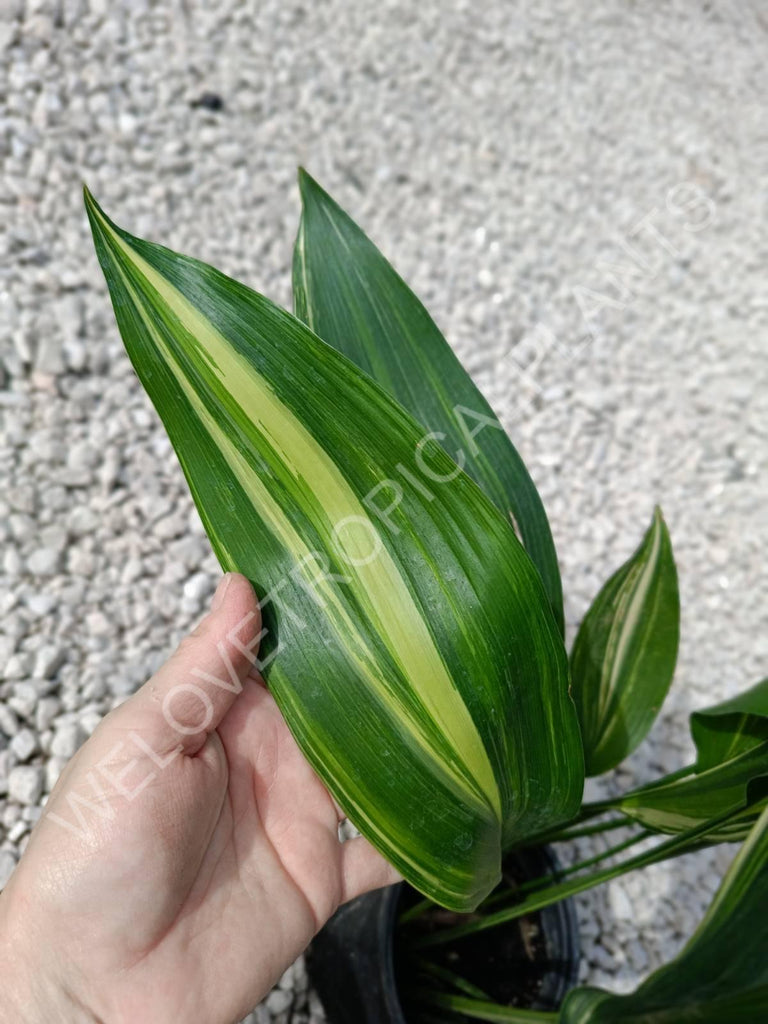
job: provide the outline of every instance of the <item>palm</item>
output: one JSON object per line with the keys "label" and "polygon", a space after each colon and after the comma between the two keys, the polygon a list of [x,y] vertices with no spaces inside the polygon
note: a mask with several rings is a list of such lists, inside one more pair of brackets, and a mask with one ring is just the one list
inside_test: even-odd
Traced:
{"label": "palm", "polygon": [[[134,1019],[164,1020],[163,1008],[155,1005],[159,992],[168,1008],[186,1015],[185,1019],[216,1020],[210,994],[220,1008],[222,969],[233,994],[232,1018],[247,1011],[345,897],[344,868],[350,869],[350,857],[369,850],[353,843],[345,848],[338,841],[338,814],[330,796],[299,751],[269,693],[252,679],[210,740],[205,756],[181,763],[183,815],[188,831],[183,866],[178,863],[178,845],[144,839],[144,849],[154,849],[154,864],[145,861],[142,880],[133,881],[154,891],[154,912],[151,919],[141,916],[141,946],[136,943],[138,921],[132,924],[119,967],[130,969],[125,978],[126,991],[143,993],[152,1001],[133,1008]],[[167,992],[168,979],[179,979],[174,991]],[[255,950],[260,951],[258,972],[254,967]],[[171,886],[158,880],[173,878]]]}
{"label": "palm", "polygon": [[[21,866],[33,881],[36,910],[59,940],[50,954],[70,976],[110,981],[106,984],[84,983],[82,1001],[106,1021],[172,1021],[229,1022],[245,1014],[270,987],[342,901],[396,876],[365,840],[338,841],[339,816],[333,800],[301,754],[270,694],[260,682],[248,676],[237,698],[212,691],[213,699],[227,704],[218,709],[216,729],[188,740],[186,750],[170,758],[179,736],[169,736],[157,708],[162,696],[199,656],[203,633],[192,639],[134,698],[107,718],[62,775]],[[71,818],[71,793],[93,791],[93,776],[105,768],[132,789],[149,780],[133,799],[110,800],[113,815],[90,814],[88,842],[58,827],[55,818]],[[136,757],[135,735],[148,739],[155,756]],[[254,598],[242,585],[241,608]],[[163,753],[169,762],[159,770],[156,757]],[[87,949],[83,949],[83,926],[88,932]]]}

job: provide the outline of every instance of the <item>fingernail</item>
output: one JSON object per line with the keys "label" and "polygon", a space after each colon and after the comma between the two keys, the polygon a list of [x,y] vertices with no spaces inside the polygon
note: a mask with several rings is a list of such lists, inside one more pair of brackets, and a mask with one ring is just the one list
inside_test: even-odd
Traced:
{"label": "fingernail", "polygon": [[215,611],[220,608],[224,601],[225,595],[233,577],[231,573],[228,573],[223,576],[218,585],[212,601],[211,610]]}

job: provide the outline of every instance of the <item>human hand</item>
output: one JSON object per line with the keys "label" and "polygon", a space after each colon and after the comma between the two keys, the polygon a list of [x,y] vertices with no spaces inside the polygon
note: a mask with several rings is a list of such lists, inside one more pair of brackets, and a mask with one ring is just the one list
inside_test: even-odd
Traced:
{"label": "human hand", "polygon": [[396,873],[364,838],[338,841],[339,812],[328,792],[302,756],[269,692],[251,673],[260,623],[256,599],[246,578],[232,573],[222,579],[209,615],[163,667],[133,697],[108,715],[62,773],[18,866],[0,898],[0,1021],[36,1023],[46,1021],[161,1024],[178,1021],[227,1024],[242,1017],[259,1001],[341,903],[369,889],[397,880]]}

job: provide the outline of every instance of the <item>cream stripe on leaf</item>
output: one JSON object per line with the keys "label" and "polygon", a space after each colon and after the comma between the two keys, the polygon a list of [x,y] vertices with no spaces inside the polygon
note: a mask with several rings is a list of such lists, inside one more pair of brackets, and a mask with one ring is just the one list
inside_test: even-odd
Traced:
{"label": "cream stripe on leaf", "polygon": [[[504,518],[433,442],[415,458],[422,433],[410,416],[350,362],[319,340],[304,325],[257,294],[203,264],[134,238],[113,225],[87,196],[94,237],[128,353],[170,436],[221,565],[250,576],[264,605],[268,683],[305,754],[358,827],[420,890],[456,910],[474,906],[498,879],[502,846],[569,816],[577,809],[584,773],[575,714],[568,697],[565,655],[539,577]],[[367,496],[377,492],[387,515],[376,515]]]}

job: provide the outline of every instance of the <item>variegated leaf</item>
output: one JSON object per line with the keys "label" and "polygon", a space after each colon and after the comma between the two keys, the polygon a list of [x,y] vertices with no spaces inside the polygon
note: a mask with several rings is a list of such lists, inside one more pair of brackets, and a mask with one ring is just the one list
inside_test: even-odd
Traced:
{"label": "variegated leaf", "polygon": [[656,509],[652,524],[637,551],[606,583],[587,612],[575,640],[571,656],[572,687],[581,725],[587,775],[597,775],[614,767],[635,749],[648,732],[666,696],[673,677],[679,639],[679,601],[676,569],[668,532],[660,511]]}
{"label": "variegated leaf", "polygon": [[702,771],[732,759],[763,743],[768,742],[768,677],[737,696],[712,707],[698,710],[691,714],[691,730],[697,749],[697,770]]}
{"label": "variegated leaf", "polygon": [[424,893],[455,909],[471,909],[498,881],[502,846],[574,814],[580,799],[583,765],[575,712],[568,697],[566,656],[538,574],[502,515],[400,406],[343,356],[320,340],[302,323],[257,294],[204,264],[133,237],[115,226],[86,195],[96,247],[128,353],[168,431],[221,565],[248,575],[261,599],[266,632],[262,650],[268,683],[304,753],[359,829]]}
{"label": "variegated leaf", "polygon": [[[722,763],[698,772],[693,771],[681,777],[673,776],[635,790],[616,802],[616,806],[624,813],[652,829],[672,834],[678,834],[729,812],[734,812],[765,799],[768,794],[768,740]],[[709,834],[707,842],[736,841],[744,838],[762,808],[758,806],[743,818]]]}
{"label": "variegated leaf", "polygon": [[[735,811],[768,796],[768,680],[764,680],[737,696],[710,708],[699,709],[691,715],[691,730],[697,749],[697,761],[689,769],[641,788],[627,795],[617,804],[624,813],[661,832],[678,833],[730,811]],[[759,807],[738,821],[711,834],[707,841],[737,840],[744,838],[759,813]]]}

